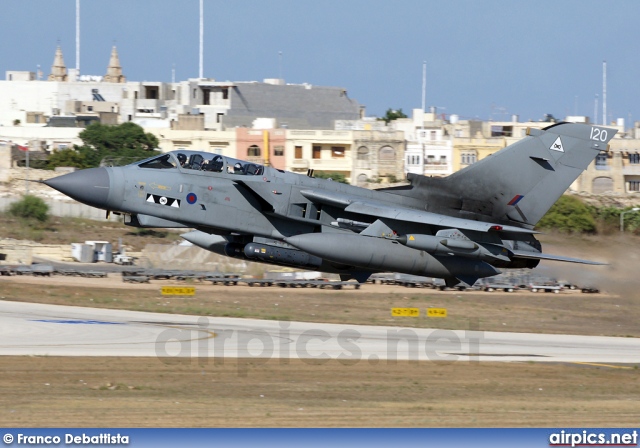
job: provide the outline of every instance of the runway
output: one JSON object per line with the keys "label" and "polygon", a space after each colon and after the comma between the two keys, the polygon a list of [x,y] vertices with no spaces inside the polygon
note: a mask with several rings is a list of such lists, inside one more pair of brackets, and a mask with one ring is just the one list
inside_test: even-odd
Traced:
{"label": "runway", "polygon": [[114,356],[175,358],[180,357],[205,358],[236,357],[261,359],[270,358],[311,359],[315,360],[336,359],[345,364],[360,362],[376,363],[397,360],[443,361],[500,361],[573,362],[614,364],[621,363],[640,363],[640,339],[630,338],[497,332],[487,332],[475,330],[443,330],[273,321],[166,314],[0,301],[0,355],[61,356]]}

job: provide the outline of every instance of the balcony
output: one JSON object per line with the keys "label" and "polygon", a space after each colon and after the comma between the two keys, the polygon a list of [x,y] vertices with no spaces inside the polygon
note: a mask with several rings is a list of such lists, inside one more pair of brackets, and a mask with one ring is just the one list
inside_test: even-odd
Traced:
{"label": "balcony", "polygon": [[622,170],[623,175],[640,175],[640,164],[632,164],[623,167]]}
{"label": "balcony", "polygon": [[247,156],[245,160],[248,162],[258,164],[264,164],[264,158],[260,156]]}
{"label": "balcony", "polygon": [[158,99],[137,99],[135,104],[137,109],[145,109],[157,111],[160,107],[160,103]]}
{"label": "balcony", "polygon": [[313,159],[309,160],[309,167],[316,170],[327,171],[351,171],[353,164],[351,158],[340,158],[338,159]]}
{"label": "balcony", "polygon": [[305,170],[309,168],[309,161],[305,159],[294,159],[291,165],[291,169],[296,169]]}
{"label": "balcony", "polygon": [[450,170],[450,167],[446,164],[425,164],[424,167],[425,172],[428,171],[437,171],[439,172],[446,171]]}

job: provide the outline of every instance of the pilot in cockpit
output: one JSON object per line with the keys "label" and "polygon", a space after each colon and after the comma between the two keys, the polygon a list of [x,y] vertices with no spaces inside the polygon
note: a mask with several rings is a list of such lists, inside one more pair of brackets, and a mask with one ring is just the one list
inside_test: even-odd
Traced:
{"label": "pilot in cockpit", "polygon": [[220,155],[216,155],[209,161],[205,161],[205,163],[203,164],[201,169],[205,171],[220,172],[221,172],[223,168],[224,162],[221,156]]}

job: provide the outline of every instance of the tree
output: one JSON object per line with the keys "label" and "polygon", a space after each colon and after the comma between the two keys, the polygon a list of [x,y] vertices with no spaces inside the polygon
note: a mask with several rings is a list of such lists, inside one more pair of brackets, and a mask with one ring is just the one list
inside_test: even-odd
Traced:
{"label": "tree", "polygon": [[26,195],[20,200],[12,203],[9,208],[9,214],[16,217],[28,219],[34,219],[40,222],[46,222],[48,219],[48,205],[40,198],[30,195]]}
{"label": "tree", "polygon": [[133,122],[127,122],[120,125],[105,125],[98,123],[93,123],[80,133],[79,137],[84,142],[82,146],[75,145],[74,149],[77,155],[72,155],[71,150],[55,151],[49,159],[49,168],[53,169],[57,166],[71,166],[79,168],[97,167],[104,158],[123,158],[129,162],[150,157],[158,153],[155,149],[158,145],[158,140],[153,134],[144,132],[143,128]]}
{"label": "tree", "polygon": [[401,118],[407,118],[407,115],[403,113],[403,112],[401,108],[396,110],[394,109],[388,108],[384,116],[378,120],[380,120],[385,121],[385,124],[389,124],[391,120],[392,121]]}
{"label": "tree", "polygon": [[596,232],[596,222],[589,207],[575,197],[563,195],[550,209],[536,225],[540,228],[554,228],[563,232],[592,233]]}
{"label": "tree", "polygon": [[87,163],[83,154],[77,150],[66,148],[68,149],[54,150],[52,154],[49,156],[47,168],[52,169],[56,167],[73,167],[82,169],[91,167]]}

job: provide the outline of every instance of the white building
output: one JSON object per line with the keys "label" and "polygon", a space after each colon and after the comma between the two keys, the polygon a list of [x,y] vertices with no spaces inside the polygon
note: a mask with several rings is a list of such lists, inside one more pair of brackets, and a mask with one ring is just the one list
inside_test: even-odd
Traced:
{"label": "white building", "polygon": [[393,122],[394,128],[404,132],[406,141],[405,164],[404,172],[430,176],[446,176],[453,172],[452,160],[453,156],[453,147],[452,138],[446,133],[443,120],[437,118],[434,108],[428,114],[420,109],[414,109],[411,119],[398,119]]}

